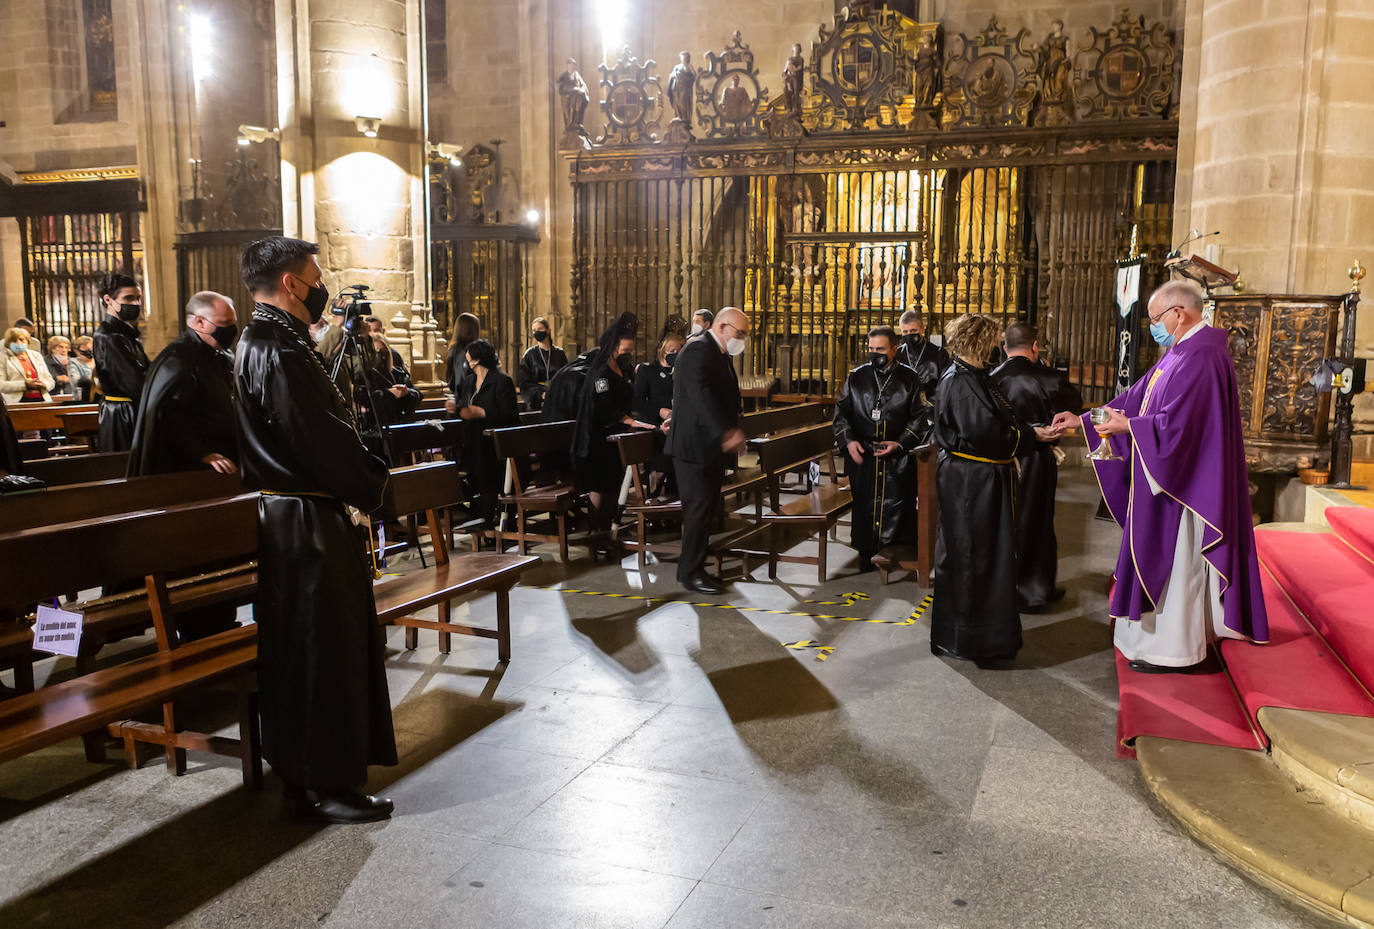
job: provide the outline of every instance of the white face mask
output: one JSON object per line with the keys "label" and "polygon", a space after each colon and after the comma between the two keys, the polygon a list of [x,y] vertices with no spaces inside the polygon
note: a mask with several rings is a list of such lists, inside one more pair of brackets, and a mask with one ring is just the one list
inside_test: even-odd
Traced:
{"label": "white face mask", "polygon": [[726,349],[729,355],[733,357],[741,355],[744,351],[746,346],[746,339],[737,337],[727,340]]}
{"label": "white face mask", "polygon": [[703,331],[703,327],[699,324],[693,323],[691,327],[689,335],[694,336],[698,334]]}
{"label": "white face mask", "polygon": [[312,331],[311,334],[314,342],[319,343],[328,331],[328,327],[326,326]]}

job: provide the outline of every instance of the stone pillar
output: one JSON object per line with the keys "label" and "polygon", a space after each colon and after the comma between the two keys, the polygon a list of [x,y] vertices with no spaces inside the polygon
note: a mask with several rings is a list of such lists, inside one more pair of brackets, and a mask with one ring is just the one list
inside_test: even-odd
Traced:
{"label": "stone pillar", "polygon": [[[417,286],[414,224],[419,188],[413,179],[422,155],[423,130],[413,83],[419,71],[415,45],[409,34],[418,21],[418,0],[287,0],[278,6],[278,48],[286,66],[281,68],[284,200],[287,231],[320,242],[320,261],[333,292],[356,283],[369,285],[374,315],[386,320],[410,313]],[[375,139],[358,132],[357,117],[381,118]],[[396,347],[408,355],[408,345]]]}
{"label": "stone pillar", "polygon": [[[1374,63],[1374,8],[1361,0],[1187,0],[1177,188],[1174,229],[1178,241],[1192,228],[1221,231],[1216,256],[1225,267],[1238,268],[1248,291],[1285,293],[1342,293],[1350,287],[1345,271],[1356,257],[1374,267],[1374,82],[1368,78]],[[1374,313],[1361,313],[1358,341],[1361,354],[1374,357]],[[1356,430],[1374,428],[1374,395],[1367,394],[1356,402]]]}

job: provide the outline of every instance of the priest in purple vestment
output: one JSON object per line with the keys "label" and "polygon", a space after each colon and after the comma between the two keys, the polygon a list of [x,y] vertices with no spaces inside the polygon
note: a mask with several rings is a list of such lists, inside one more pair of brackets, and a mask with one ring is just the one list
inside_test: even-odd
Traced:
{"label": "priest in purple vestment", "polygon": [[[1204,662],[1210,641],[1222,636],[1266,643],[1268,630],[1253,535],[1237,384],[1225,333],[1202,320],[1203,296],[1191,282],[1171,281],[1153,292],[1148,307],[1152,337],[1168,351],[1146,375],[1108,404],[1112,412],[1108,422],[1094,426],[1087,415],[1081,417],[1090,448],[1108,440],[1121,461],[1092,461],[1106,504],[1124,531],[1108,610],[1115,621],[1114,642],[1133,670],[1151,672],[1181,671]],[[1054,425],[1069,421],[1067,412],[1056,417]]]}

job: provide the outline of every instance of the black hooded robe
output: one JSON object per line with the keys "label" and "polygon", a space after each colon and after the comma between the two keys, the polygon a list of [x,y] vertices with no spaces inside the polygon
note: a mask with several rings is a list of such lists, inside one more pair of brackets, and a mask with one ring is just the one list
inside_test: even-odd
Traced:
{"label": "black hooded robe", "polygon": [[580,390],[578,424],[572,450],[576,486],[586,492],[614,493],[619,490],[625,470],[621,463],[617,446],[607,439],[612,435],[628,430],[623,418],[630,415],[633,404],[633,387],[629,378],[612,370],[608,362],[593,364],[588,369]]}
{"label": "black hooded robe", "polygon": [[[833,420],[836,442],[848,476],[853,497],[851,545],[858,551],[861,566],[867,566],[873,556],[885,546],[901,541],[911,535],[914,495],[915,466],[908,453],[924,441],[929,418],[925,415],[917,372],[903,364],[889,364],[880,372],[869,362],[852,370],[845,382],[836,403]],[[889,440],[901,443],[902,451],[881,458],[872,453],[875,443]],[[866,448],[862,466],[854,463],[846,448],[850,441],[857,441]],[[875,408],[880,413],[876,421],[873,415]]]}
{"label": "black hooded robe", "polygon": [[[1054,524],[1058,469],[1051,444],[1037,442],[1020,448],[1017,458],[1018,478],[1015,504],[1018,563],[1017,587],[1022,608],[1040,608],[1052,600],[1057,580],[1057,541]],[[1021,356],[1012,356],[992,371],[990,378],[1008,400],[1022,423],[1047,425],[1056,413],[1068,410],[1076,413],[1082,410],[1082,397],[1065,374]]]}
{"label": "black hooded robe", "polygon": [[133,325],[108,314],[95,330],[93,341],[95,373],[103,393],[98,416],[98,443],[101,452],[123,451],[130,448],[135,430],[137,410],[149,365],[138,331]]}
{"label": "black hooded robe", "polygon": [[993,388],[986,369],[974,368],[957,359],[941,378],[936,391],[935,439],[940,448],[936,482],[940,506],[931,638],[932,653],[969,660],[1010,659],[1022,647],[1022,637],[1016,590],[1017,565],[1014,514],[1015,476],[1014,459],[1022,447],[1038,441],[1033,430],[1018,423],[1008,403]]}
{"label": "black hooded robe", "polygon": [[230,354],[208,344],[190,328],[158,354],[147,373],[145,388],[141,397],[132,443],[128,475],[135,476],[197,470],[208,467],[202,459],[213,452],[237,462],[232,361]]}
{"label": "black hooded robe", "polygon": [[537,411],[541,409],[549,382],[558,371],[569,363],[563,348],[555,346],[547,349],[536,344],[525,351],[520,361],[518,374],[520,398],[526,411]]}
{"label": "black hooded robe", "polygon": [[369,513],[380,509],[388,476],[385,463],[368,452],[357,435],[347,403],[328,378],[303,322],[272,306],[259,303],[239,343],[235,365],[240,457],[246,486],[263,490],[259,503],[259,592],[255,607],[264,755],[283,779],[306,789],[358,788],[366,782],[368,764],[395,765],[397,758],[384,662],[384,637],[376,616],[370,568],[364,546],[344,507],[347,503]]}
{"label": "black hooded robe", "polygon": [[927,403],[933,404],[936,386],[941,375],[951,364],[950,356],[944,348],[936,345],[924,336],[917,336],[912,338],[903,337],[902,343],[898,350],[897,361],[915,370],[918,375],[921,390]]}

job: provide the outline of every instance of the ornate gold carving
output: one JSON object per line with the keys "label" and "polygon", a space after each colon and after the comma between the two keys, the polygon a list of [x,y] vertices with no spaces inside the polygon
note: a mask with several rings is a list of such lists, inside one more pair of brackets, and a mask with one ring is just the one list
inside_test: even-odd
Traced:
{"label": "ornate gold carving", "polygon": [[810,66],[814,94],[809,112],[810,122],[817,131],[852,131],[905,128],[900,113],[914,87],[914,64],[920,32],[918,24],[897,12],[863,2],[847,5],[835,15],[833,26],[820,25],[818,43],[813,47]]}
{"label": "ornate gold carving", "polygon": [[139,175],[137,166],[116,166],[110,167],[20,173],[21,184],[64,183],[99,180],[137,179]]}
{"label": "ornate gold carving", "polygon": [[657,64],[651,59],[642,63],[631,52],[629,47],[625,45],[615,67],[598,66],[602,93],[600,103],[604,118],[603,134],[595,141],[599,145],[618,145],[658,141],[657,131],[663,108],[663,94],[658,77],[651,75]]}
{"label": "ornate gold carving", "polygon": [[1176,55],[1172,35],[1161,22],[1145,29],[1144,16],[1134,16],[1123,6],[1117,19],[1105,33],[1091,27],[1075,58],[1075,68],[1078,79],[1078,115],[1080,119],[1114,119],[1169,116],[1173,90]]}
{"label": "ornate gold carving", "polygon": [[729,43],[720,53],[706,52],[708,67],[700,69],[696,86],[698,119],[706,137],[744,138],[760,136],[763,130],[759,119],[768,102],[769,91],[761,86],[753,52],[742,40],[741,31],[735,30]]}
{"label": "ornate gold carving", "polygon": [[1031,41],[1029,31],[1023,28],[1013,36],[999,25],[997,17],[993,16],[984,30],[972,39],[960,33],[951,40],[945,63],[945,126],[1025,126],[1038,87],[1034,69],[1037,46]]}

